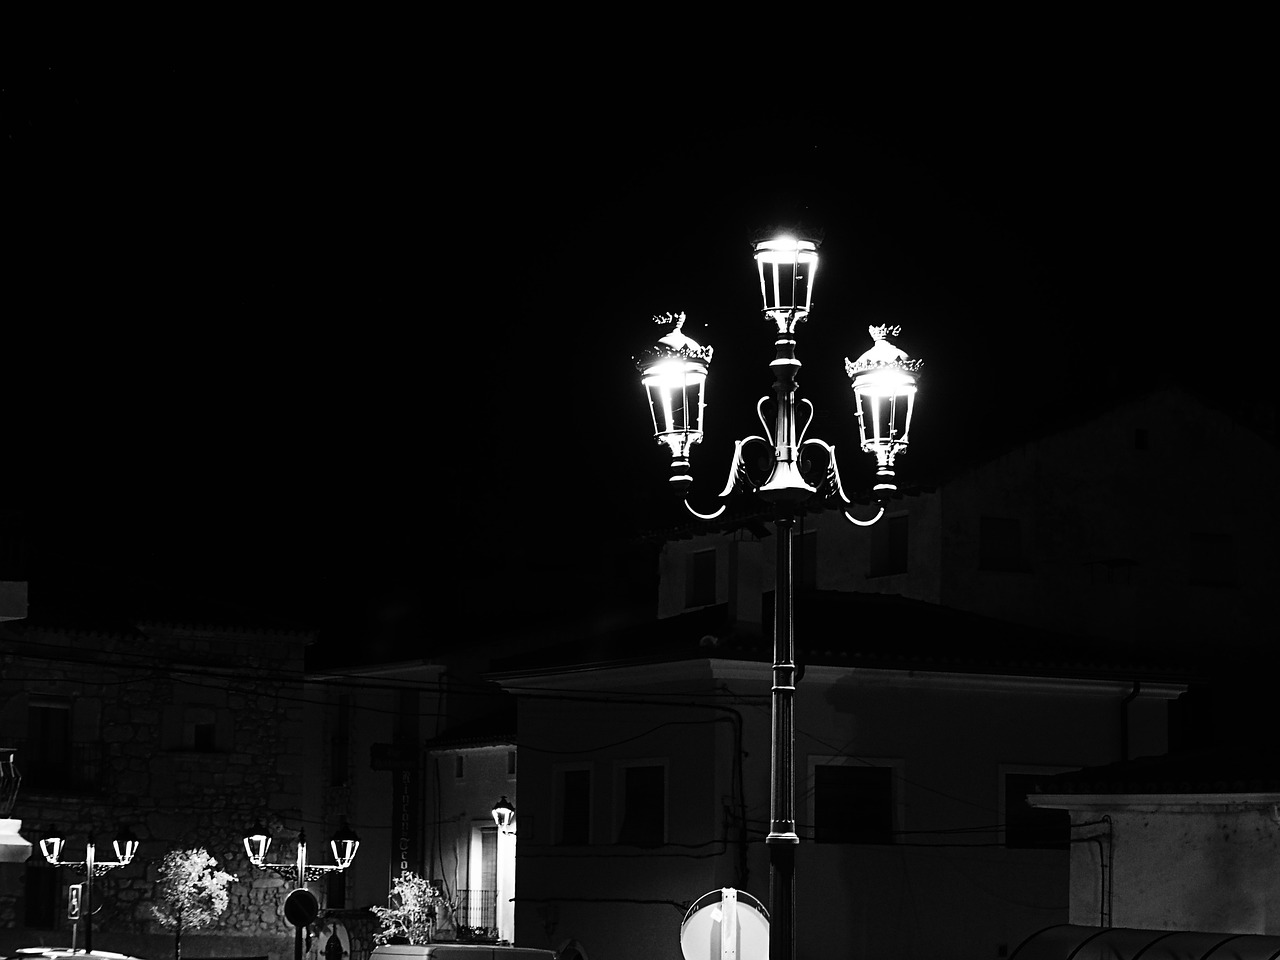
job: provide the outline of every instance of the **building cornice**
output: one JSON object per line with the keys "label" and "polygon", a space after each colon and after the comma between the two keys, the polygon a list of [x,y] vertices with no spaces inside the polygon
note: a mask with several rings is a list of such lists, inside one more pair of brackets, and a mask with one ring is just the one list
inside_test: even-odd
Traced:
{"label": "building cornice", "polygon": [[1059,809],[1095,813],[1113,813],[1119,809],[1134,813],[1177,812],[1200,813],[1216,810],[1224,812],[1245,809],[1266,810],[1280,824],[1280,791],[1235,792],[1219,791],[1200,793],[1051,794],[1028,794],[1027,799],[1030,806],[1048,809]]}

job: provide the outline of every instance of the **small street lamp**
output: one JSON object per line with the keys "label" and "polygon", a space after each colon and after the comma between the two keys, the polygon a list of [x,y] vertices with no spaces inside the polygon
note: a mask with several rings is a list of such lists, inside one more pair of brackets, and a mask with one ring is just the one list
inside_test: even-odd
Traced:
{"label": "small street lamp", "polygon": [[[799,324],[809,316],[819,258],[817,242],[781,236],[753,244],[764,317],[775,329],[773,430],[764,416],[768,395],[757,401],[757,414],[765,433],[738,440],[719,508],[710,514],[696,511],[685,496],[692,481],[691,451],[702,439],[712,347],[700,345],[683,332],[686,314],[667,314],[654,319],[675,328],[636,360],[650,403],[655,438],[671,456],[669,484],[695,518],[713,521],[725,511],[729,495],[749,491],[773,506],[776,532],[775,605],[772,703],[771,827],[766,840],[770,853],[769,960],[795,960],[795,915],[794,850],[799,841],[795,818],[794,725],[795,663],[792,553],[794,521],[809,499],[841,507],[846,520],[867,527],[883,516],[885,503],[896,493],[894,458],[907,449],[921,360],[913,360],[886,339],[899,333],[898,327],[870,326],[873,345],[855,361],[844,360],[857,403],[861,450],[876,456],[876,480],[872,491],[879,508],[871,519],[859,519],[845,509],[853,505],[843,490],[833,444],[806,436],[813,414],[813,403],[797,397],[796,338]],[[756,468],[755,450],[766,467]]]}
{"label": "small street lamp", "polygon": [[492,808],[491,813],[495,822],[502,833],[514,833],[515,809],[504,795]]}
{"label": "small street lamp", "polygon": [[346,870],[354,860],[360,843],[359,838],[348,825],[345,816],[329,842],[335,864],[314,864],[308,862],[305,830],[299,830],[297,854],[294,863],[270,863],[265,860],[272,841],[270,836],[261,824],[254,825],[253,832],[242,839],[249,859],[255,867],[271,870],[295,881],[298,886],[286,898],[284,908],[286,919],[295,926],[295,960],[301,960],[303,953],[303,928],[315,921],[319,912],[318,902],[313,894],[303,886],[306,882],[318,880],[329,872]]}
{"label": "small street lamp", "polygon": [[92,933],[93,921],[93,879],[131,862],[137,851],[139,844],[138,838],[127,828],[122,828],[113,841],[113,847],[116,859],[112,861],[99,859],[96,854],[96,845],[91,838],[86,845],[86,855],[84,861],[68,861],[60,858],[66,841],[58,832],[54,831],[39,842],[41,851],[47,862],[54,866],[64,866],[83,871],[85,875],[82,915],[85,923],[85,953],[93,951]]}

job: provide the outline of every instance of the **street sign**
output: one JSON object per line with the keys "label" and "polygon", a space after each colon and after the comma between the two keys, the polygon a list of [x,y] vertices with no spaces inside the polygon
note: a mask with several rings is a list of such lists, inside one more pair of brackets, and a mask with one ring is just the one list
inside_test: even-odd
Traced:
{"label": "street sign", "polygon": [[68,906],[67,919],[74,921],[79,921],[81,914],[81,902],[82,884],[70,884],[68,890]]}

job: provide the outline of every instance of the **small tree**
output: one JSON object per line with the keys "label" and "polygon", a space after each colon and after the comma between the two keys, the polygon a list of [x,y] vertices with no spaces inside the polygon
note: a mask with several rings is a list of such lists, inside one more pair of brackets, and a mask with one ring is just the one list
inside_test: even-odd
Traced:
{"label": "small tree", "polygon": [[196,929],[213,923],[227,908],[229,900],[227,885],[237,878],[232,874],[216,869],[217,861],[203,848],[167,852],[160,866],[157,890],[157,904],[153,905],[153,914],[162,925],[175,928],[175,960],[181,959],[181,938],[185,929]]}
{"label": "small tree", "polygon": [[408,870],[395,879],[389,900],[390,907],[371,907],[381,921],[383,929],[373,937],[376,943],[384,944],[393,938],[405,938],[412,944],[426,944],[431,942],[433,925],[437,916],[437,910],[446,903],[430,882]]}

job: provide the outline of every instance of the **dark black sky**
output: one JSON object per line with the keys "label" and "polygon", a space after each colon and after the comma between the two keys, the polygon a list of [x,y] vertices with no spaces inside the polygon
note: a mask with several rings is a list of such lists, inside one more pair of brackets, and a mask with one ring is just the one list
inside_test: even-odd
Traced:
{"label": "dark black sky", "polygon": [[[78,581],[148,583],[147,592],[194,605],[231,603],[322,627],[387,638],[522,609],[555,610],[586,592],[585,616],[601,620],[643,591],[647,567],[616,548],[660,502],[664,470],[629,358],[655,336],[652,314],[685,309],[690,334],[716,347],[709,440],[696,469],[707,493],[719,488],[733,438],[752,429],[754,399],[770,389],[771,340],[758,316],[749,238],[772,224],[824,236],[815,310],[800,342],[801,390],[819,405],[815,433],[851,449],[842,360],[863,350],[869,321],[902,323],[902,342],[931,375],[902,473],[930,481],[969,452],[970,419],[998,381],[1020,396],[1009,428],[1024,431],[1085,397],[1204,369],[1205,349],[1240,356],[1257,348],[1270,307],[1250,299],[1263,259],[1255,234],[1269,219],[1263,173],[1274,159],[1259,115],[1258,72],[1247,55],[1195,55],[1191,30],[1180,45],[1083,40],[1022,48],[815,67],[780,85],[749,65],[616,58],[588,47],[444,60],[428,51],[147,57],[103,64],[38,58],[6,75],[5,457],[0,492],[28,541],[32,610]],[[534,586],[492,594],[493,576]],[[870,53],[864,36],[847,53]]]}

